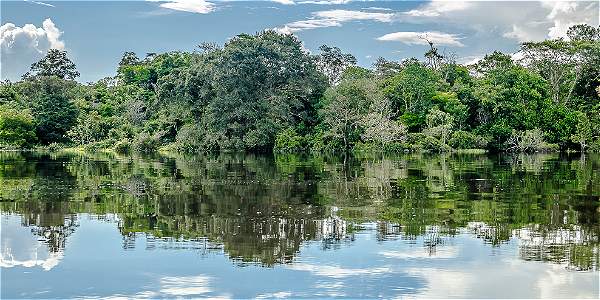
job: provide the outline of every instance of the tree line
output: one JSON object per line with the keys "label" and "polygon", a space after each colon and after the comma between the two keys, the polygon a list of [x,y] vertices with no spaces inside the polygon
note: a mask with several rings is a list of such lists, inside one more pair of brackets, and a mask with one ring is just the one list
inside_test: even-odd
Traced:
{"label": "tree line", "polygon": [[358,66],[356,58],[336,47],[322,46],[317,54],[308,53],[296,37],[267,30],[253,35],[240,34],[222,45],[203,43],[193,52],[148,53],[143,59],[132,52],[125,52],[114,75],[86,85],[75,81],[80,74],[65,51],[52,49],[17,82],[4,81],[0,85],[0,148],[65,147],[82,147],[87,150],[112,149],[121,152],[150,152],[161,149],[185,152],[237,151],[318,152],[375,151],[397,152],[414,151],[445,152],[460,149],[484,149],[495,152],[584,151],[600,151],[600,28],[576,24],[568,30],[568,38],[522,43],[517,56],[494,51],[473,65],[462,65],[456,62],[456,56],[442,54],[432,42],[422,59],[412,58],[394,62],[380,57],[371,69]]}

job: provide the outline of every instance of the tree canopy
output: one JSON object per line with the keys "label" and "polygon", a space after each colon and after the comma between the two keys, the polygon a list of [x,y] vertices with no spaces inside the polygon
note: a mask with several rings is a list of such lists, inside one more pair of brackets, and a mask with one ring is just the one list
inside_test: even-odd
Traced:
{"label": "tree canopy", "polygon": [[18,82],[0,83],[1,130],[0,145],[22,147],[58,143],[92,149],[109,148],[126,150],[153,151],[161,147],[172,150],[190,152],[213,151],[359,151],[363,150],[400,151],[449,151],[453,149],[481,148],[493,151],[546,151],[561,150],[600,151],[600,29],[586,25],[575,25],[570,28],[566,38],[523,43],[517,56],[495,51],[472,65],[457,65],[455,55],[442,54],[434,43],[430,43],[421,60],[415,57],[393,62],[380,57],[371,69],[359,66],[355,57],[334,46],[321,46],[318,54],[310,54],[295,36],[268,30],[254,34],[239,34],[223,45],[202,43],[196,52],[147,53],[143,58],[132,52],[124,52],[114,76],[87,84],[74,82],[79,74],[65,51],[52,49]]}

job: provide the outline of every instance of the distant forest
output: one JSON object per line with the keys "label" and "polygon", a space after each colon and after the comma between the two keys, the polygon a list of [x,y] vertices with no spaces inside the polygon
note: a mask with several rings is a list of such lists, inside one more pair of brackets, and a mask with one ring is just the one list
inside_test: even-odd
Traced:
{"label": "distant forest", "polygon": [[54,149],[72,147],[91,151],[107,149],[123,152],[151,152],[159,150],[185,152],[238,151],[269,152],[334,152],[361,151],[399,152],[416,151],[443,152],[465,149],[483,149],[493,152],[600,151],[600,28],[577,24],[569,29],[567,38],[523,43],[516,54],[492,52],[473,65],[459,65],[456,55],[441,53],[432,42],[423,57],[393,62],[380,57],[370,69],[358,66],[354,56],[332,46],[322,46],[317,54],[308,53],[295,36],[266,31],[254,35],[240,34],[222,45],[203,43],[193,52],[148,53],[143,59],[131,52],[125,52],[113,77],[86,84],[76,82],[79,73],[65,51],[52,49],[17,82],[3,81],[0,86],[0,149]]}

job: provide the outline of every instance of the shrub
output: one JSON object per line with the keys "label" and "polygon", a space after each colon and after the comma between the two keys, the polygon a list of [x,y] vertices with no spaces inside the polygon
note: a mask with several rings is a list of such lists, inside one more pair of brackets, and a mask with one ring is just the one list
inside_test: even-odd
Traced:
{"label": "shrub", "polygon": [[114,151],[118,153],[128,153],[131,149],[131,143],[128,139],[124,139],[117,142],[114,147]]}
{"label": "shrub", "polygon": [[407,136],[406,144],[413,150],[417,150],[422,149],[422,147],[423,143],[427,136],[421,133],[409,133]]}
{"label": "shrub", "polygon": [[194,124],[186,124],[179,130],[175,138],[175,142],[173,146],[175,150],[188,153],[196,153],[200,152],[204,149],[203,140],[203,133],[202,128]]}
{"label": "shrub", "polygon": [[400,118],[401,122],[408,128],[409,132],[418,132],[424,126],[425,122],[425,115],[419,114],[408,113],[404,113]]}
{"label": "shrub", "polygon": [[280,153],[289,153],[302,151],[306,149],[306,139],[302,136],[297,133],[293,128],[289,128],[280,132],[276,135],[274,151]]}
{"label": "shrub", "polygon": [[353,147],[352,151],[355,152],[364,152],[368,153],[373,152],[381,152],[381,151],[380,147],[379,147],[373,143],[369,143],[357,142]]}
{"label": "shrub", "polygon": [[488,143],[488,139],[484,137],[465,131],[455,131],[452,135],[449,141],[449,145],[455,149],[485,149]]}
{"label": "shrub", "polygon": [[90,142],[92,143],[85,144],[83,148],[85,152],[95,152],[104,148],[102,146],[100,143],[96,142]]}
{"label": "shrub", "polygon": [[590,144],[588,148],[588,152],[596,152],[596,153],[600,152],[600,138],[597,139],[591,143]]}
{"label": "shrub", "polygon": [[144,153],[149,153],[156,152],[159,146],[159,143],[158,139],[146,133],[142,133],[136,137],[132,144],[132,149],[137,152]]}
{"label": "shrub", "polygon": [[19,111],[12,109],[0,107],[0,145],[6,146],[10,146],[18,148],[30,148],[36,141],[35,128],[31,114],[27,111]]}
{"label": "shrub", "polygon": [[452,149],[449,146],[443,143],[438,139],[435,138],[431,136],[426,136],[421,145],[423,150],[430,152],[440,153],[444,152],[448,152]]}
{"label": "shrub", "polygon": [[413,147],[405,142],[394,142],[396,143],[392,143],[385,145],[384,150],[387,152],[396,152],[394,153],[408,152],[414,150]]}
{"label": "shrub", "polygon": [[543,138],[543,134],[540,129],[535,128],[537,129],[522,131],[513,130],[512,134],[507,141],[505,145],[506,151],[515,152],[534,152],[553,151],[558,150],[558,145],[554,144],[549,144],[545,142]]}
{"label": "shrub", "polygon": [[53,152],[58,151],[64,148],[64,145],[59,143],[53,142],[46,147],[48,151],[52,151]]}

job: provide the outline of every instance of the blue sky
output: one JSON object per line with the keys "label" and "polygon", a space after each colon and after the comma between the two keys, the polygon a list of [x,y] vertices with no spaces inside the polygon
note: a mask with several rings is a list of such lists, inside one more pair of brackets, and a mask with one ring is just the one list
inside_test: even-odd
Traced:
{"label": "blue sky", "polygon": [[550,0],[528,1],[384,1],[318,0],[227,1],[211,0],[121,1],[9,1],[1,0],[0,5],[1,22],[1,79],[16,80],[50,48],[66,49],[81,73],[80,81],[92,81],[115,74],[116,66],[124,51],[133,51],[144,57],[145,53],[178,50],[192,51],[200,43],[206,41],[222,44],[238,33],[252,33],[270,28],[297,35],[309,51],[314,51],[322,44],[335,45],[356,56],[360,65],[369,67],[378,56],[396,60],[411,57],[421,57],[427,48],[422,37],[435,41],[442,51],[456,54],[459,62],[471,62],[492,51],[516,52],[520,41],[562,37],[571,24],[585,23],[598,26],[598,1],[556,1]]}

